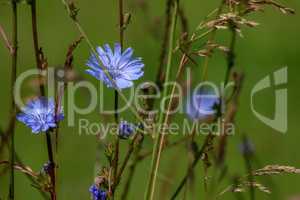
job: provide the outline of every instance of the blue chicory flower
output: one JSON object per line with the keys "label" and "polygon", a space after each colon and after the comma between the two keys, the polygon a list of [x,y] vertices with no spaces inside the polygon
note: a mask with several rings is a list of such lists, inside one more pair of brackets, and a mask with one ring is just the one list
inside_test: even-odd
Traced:
{"label": "blue chicory flower", "polygon": [[186,112],[189,117],[193,120],[202,120],[214,115],[216,113],[215,106],[219,104],[220,102],[220,97],[211,90],[203,89],[199,89],[195,91],[194,91],[192,96],[188,99],[186,107]]}
{"label": "blue chicory flower", "polygon": [[[120,43],[116,43],[113,51],[108,44],[104,44],[104,48],[100,47],[97,47],[97,55],[93,54],[90,57],[86,65],[91,68],[85,71],[94,77],[99,80],[103,81],[107,87],[112,87],[116,89],[122,89],[131,87],[133,84],[133,80],[139,79],[144,73],[141,69],[145,66],[141,58],[132,58],[133,52],[133,48],[128,48],[123,52],[122,52]],[[106,74],[109,73],[110,77]],[[98,63],[100,59],[101,63]],[[98,59],[95,57],[98,56]]]}
{"label": "blue chicory flower", "polygon": [[132,135],[135,130],[136,126],[135,128],[135,125],[126,121],[121,121],[119,124],[119,137],[123,139],[127,139]]}
{"label": "blue chicory flower", "polygon": [[43,165],[42,171],[46,173],[46,174],[50,174],[50,171],[53,169],[54,165],[53,167],[54,164],[49,161]]}
{"label": "blue chicory flower", "polygon": [[24,108],[22,108],[22,113],[18,114],[17,117],[18,120],[23,123],[27,126],[31,128],[33,133],[37,134],[38,133],[47,131],[48,129],[56,127],[56,120],[59,121],[63,120],[64,116],[63,112],[62,107],[59,108],[57,116],[55,116],[55,103],[52,97],[49,100],[45,97],[39,97],[28,102]]}
{"label": "blue chicory flower", "polygon": [[240,152],[244,155],[250,155],[254,153],[255,151],[255,146],[252,141],[248,138],[245,138],[241,144],[239,144],[239,148]]}
{"label": "blue chicory flower", "polygon": [[107,193],[103,190],[100,188],[98,188],[94,183],[89,189],[90,194],[91,192],[92,198],[94,200],[106,200],[107,198]]}

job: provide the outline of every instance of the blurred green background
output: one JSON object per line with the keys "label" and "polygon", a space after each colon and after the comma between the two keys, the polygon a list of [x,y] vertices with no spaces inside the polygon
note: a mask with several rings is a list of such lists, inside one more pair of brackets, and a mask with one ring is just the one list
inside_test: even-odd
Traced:
{"label": "blurred green background", "polygon": [[[260,23],[259,27],[243,29],[244,38],[238,38],[236,52],[236,69],[245,73],[245,80],[236,121],[237,128],[236,134],[229,139],[227,163],[230,174],[235,175],[245,174],[243,159],[237,148],[243,134],[247,134],[252,140],[256,148],[256,154],[262,165],[271,164],[278,164],[295,166],[300,168],[299,145],[299,117],[300,111],[299,90],[300,38],[299,14],[300,2],[296,0],[281,0],[284,4],[297,10],[295,15],[283,15],[274,9],[268,9],[263,13],[256,14],[250,18]],[[96,171],[103,162],[103,147],[94,135],[79,135],[77,122],[81,118],[86,118],[94,122],[102,121],[96,110],[92,114],[85,116],[76,116],[75,127],[69,127],[63,122],[59,144],[58,199],[89,199],[88,188],[93,182]],[[147,6],[145,11],[137,5],[138,0],[125,0],[126,11],[132,14],[132,21],[125,34],[125,45],[133,47],[136,55],[143,57],[145,64],[145,75],[139,82],[154,80],[159,57],[161,39],[163,30],[165,2],[160,0],[145,1]],[[283,66],[288,66],[288,132],[284,134],[279,133],[258,120],[251,111],[250,104],[250,92],[254,85],[261,79]],[[67,48],[79,35],[67,14],[60,0],[37,1],[39,42],[48,60],[49,66],[62,66],[64,62]],[[112,44],[118,40],[118,28],[117,1],[91,0],[77,0],[80,21],[94,45]],[[186,171],[187,153],[185,145],[164,152],[158,178],[160,185],[164,185],[164,190],[157,188],[157,199],[163,199],[162,193],[169,197]],[[26,164],[36,171],[40,170],[43,164],[47,161],[46,144],[44,135],[32,135],[29,129],[17,121],[16,138],[16,151]],[[19,20],[18,24],[19,36],[18,74],[29,69],[35,68],[35,61],[32,40],[30,6],[21,3],[18,7]],[[10,55],[1,40],[0,51],[1,108],[0,115],[0,126],[6,128],[9,114],[10,74]],[[257,191],[257,199],[287,199],[293,195],[300,195],[300,175],[275,176],[273,180],[277,187],[269,186],[274,190],[272,195],[263,194]],[[206,1],[186,0],[181,3],[188,19],[190,30],[194,30],[201,20],[211,11],[219,5],[220,1]],[[145,190],[150,166],[150,158],[139,164],[128,199],[142,199]],[[16,172],[16,200],[33,199],[41,199],[40,195],[23,174]],[[274,88],[269,88],[255,98],[255,108],[261,113],[271,117],[274,110]],[[97,85],[97,81],[85,74],[85,64],[90,52],[86,43],[82,42],[74,54],[75,58],[74,63],[75,69],[82,77]],[[223,80],[226,64],[224,56],[217,54],[210,59],[208,71],[208,79],[217,83]],[[0,0],[0,23],[11,37],[11,7],[6,1]],[[200,163],[196,169],[196,188],[197,200],[203,191],[203,167]],[[6,197],[8,189],[8,176],[0,176],[0,198]],[[81,90],[76,96],[77,105],[85,106],[90,98]],[[199,59],[199,66],[192,68],[195,80],[200,79],[203,59]],[[113,91],[105,90],[106,99],[105,103],[107,107],[112,107],[112,101]],[[223,45],[228,45],[229,35],[223,34],[217,36],[217,41],[225,41]],[[25,87],[23,97],[32,95],[34,91],[30,90]],[[152,145],[151,140],[146,140],[144,147],[150,149]],[[233,195],[228,193],[221,199],[234,199]],[[220,189],[232,182],[226,179]],[[200,136],[197,140],[201,143],[204,137]],[[178,62],[173,62],[174,68],[178,67]],[[122,150],[126,149],[125,141]],[[121,116],[127,116],[129,111]]]}

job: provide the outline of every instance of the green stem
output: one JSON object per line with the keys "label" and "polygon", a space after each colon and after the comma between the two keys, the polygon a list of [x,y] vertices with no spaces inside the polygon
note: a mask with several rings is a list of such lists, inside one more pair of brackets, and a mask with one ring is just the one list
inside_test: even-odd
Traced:
{"label": "green stem", "polygon": [[123,49],[124,37],[124,13],[123,13],[124,11],[123,0],[119,0],[119,38],[120,36],[119,40],[121,47],[121,49]]}
{"label": "green stem", "polygon": [[[34,47],[36,62],[37,68],[42,71],[42,64],[40,58],[40,53],[38,41],[37,19],[36,10],[36,2],[37,1],[33,0],[30,3],[31,9],[32,29],[32,34]],[[50,175],[51,179],[52,189],[50,192],[51,198],[51,200],[56,200],[56,180],[55,171],[56,165],[54,161],[53,154],[52,144],[51,140],[51,136],[49,131],[47,131],[46,134],[47,149],[49,162],[50,162]],[[41,96],[45,96],[45,89],[44,85],[41,80],[41,76],[39,74],[39,84],[40,94]]]}
{"label": "green stem", "polygon": [[[119,145],[120,141],[119,140],[119,135],[118,135],[119,133],[117,129],[117,134],[115,140],[115,153],[113,163],[113,178],[114,182],[116,181],[117,177],[118,170],[119,154]],[[118,126],[119,121],[118,110],[118,93],[115,89],[115,102],[114,100],[115,104],[114,106],[115,112],[115,122]]]}
{"label": "green stem", "polygon": [[138,139],[139,133],[136,133],[129,146],[123,162],[119,170],[115,180],[117,181],[114,184],[114,188],[117,187],[120,182],[121,178],[126,167],[130,159],[135,147],[136,141]]}
{"label": "green stem", "polygon": [[224,82],[224,84],[225,88],[229,80],[230,76],[231,69],[233,68],[235,60],[235,54],[234,52],[236,40],[236,32],[234,28],[232,27],[231,31],[232,35],[231,37],[230,48],[227,58],[227,66]]}
{"label": "green stem", "polygon": [[176,190],[173,195],[172,194],[171,200],[175,200],[186,183],[188,179],[193,171],[193,170],[197,164],[199,160],[201,160],[202,155],[210,141],[213,137],[210,133],[210,135],[206,136],[204,143],[201,148],[196,154],[192,164],[190,165],[186,174],[182,180],[181,180],[179,185],[176,189]]}
{"label": "green stem", "polygon": [[[172,8],[172,4],[173,0],[167,0],[166,3],[166,9],[165,26],[163,35],[163,38],[160,55],[159,62],[159,64],[156,76],[156,83],[160,89],[164,89],[162,87],[162,84],[164,77],[163,71],[164,69],[166,54],[167,54],[168,40],[170,30],[172,13],[171,12]],[[150,105],[151,107],[151,109],[154,105],[154,101],[152,101]]]}
{"label": "green stem", "polygon": [[[30,4],[31,10],[32,29],[33,44],[34,46],[35,56],[37,68],[40,70],[42,70],[42,64],[40,60],[40,53],[38,41],[37,23],[36,6],[36,0],[31,0]],[[42,79],[41,75],[39,75],[39,79],[40,95],[44,96],[45,92],[45,90]]]}
{"label": "green stem", "polygon": [[[113,175],[114,185],[116,186],[117,179],[118,173],[119,152],[120,147],[119,131],[116,136],[115,147],[115,154],[113,166]],[[121,52],[123,50],[124,36],[123,21],[124,23],[123,16],[124,16],[123,11],[123,0],[119,0],[119,10],[118,8],[119,14],[119,40],[121,48]],[[119,100],[119,94],[117,90],[115,90],[115,122],[118,126],[119,122],[118,108]],[[113,189],[113,194],[115,190],[115,186]]]}
{"label": "green stem", "polygon": [[49,161],[50,167],[50,172],[49,172],[51,180],[52,186],[52,188],[50,192],[51,198],[51,200],[56,200],[56,184],[55,169],[56,165],[54,161],[53,154],[51,138],[50,132],[48,131],[46,131],[46,135],[47,149]]}
{"label": "green stem", "polygon": [[12,59],[11,86],[12,90],[11,97],[11,110],[12,116],[10,117],[14,118],[10,121],[13,122],[8,126],[12,127],[10,128],[11,134],[11,149],[10,154],[11,152],[10,159],[10,173],[11,171],[10,178],[10,184],[9,199],[12,200],[14,199],[14,190],[15,186],[14,181],[14,173],[15,153],[15,143],[14,139],[15,121],[16,107],[14,99],[13,90],[16,79],[17,65],[17,46],[18,42],[17,15],[17,1],[13,0],[12,3],[12,9],[13,13],[12,18],[13,25],[12,38],[13,52],[11,57]]}
{"label": "green stem", "polygon": [[[126,182],[125,180],[124,188],[122,192],[121,198],[122,200],[126,200],[128,196],[130,189],[137,165],[139,163],[138,156],[142,148],[142,145],[144,140],[144,136],[143,135],[139,135],[142,137],[139,139],[137,139],[136,145],[134,148],[134,143],[131,144],[133,144],[132,147],[134,150],[135,151],[127,155],[134,154],[134,157],[132,163],[129,167],[129,171],[128,174]],[[127,157],[126,155],[124,162],[123,167],[124,165],[124,169],[125,168],[127,164],[125,164],[126,158]],[[122,172],[121,170],[120,173]]]}
{"label": "green stem", "polygon": [[[154,194],[159,164],[160,162],[161,150],[163,146],[164,140],[163,134],[158,134],[158,137],[155,144],[152,157],[151,169],[148,184],[147,190],[145,195],[145,199],[147,200],[151,200],[154,198]],[[169,43],[167,60],[166,75],[165,82],[168,82],[170,78],[170,74],[172,61],[173,50],[173,46],[175,34],[176,23],[178,8],[178,1],[174,1],[174,5],[172,17],[171,22],[171,27],[169,35]],[[162,124],[164,117],[163,111],[162,110],[159,117],[159,121],[158,126],[160,127]],[[169,90],[165,89],[163,93],[163,100],[167,95]]]}

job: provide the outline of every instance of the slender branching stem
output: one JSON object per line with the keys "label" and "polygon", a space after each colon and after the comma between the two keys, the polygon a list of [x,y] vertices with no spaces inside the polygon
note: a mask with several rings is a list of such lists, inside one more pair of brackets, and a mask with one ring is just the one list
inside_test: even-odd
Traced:
{"label": "slender branching stem", "polygon": [[17,57],[18,33],[17,22],[18,24],[17,16],[18,18],[17,11],[17,1],[13,0],[12,1],[12,21],[13,25],[12,30],[12,38],[13,52],[11,55],[12,62],[11,63],[11,114],[11,118],[10,131],[11,138],[10,161],[10,184],[9,199],[12,200],[14,199],[14,191],[15,187],[14,180],[14,173],[15,153],[15,140],[14,136],[15,136],[14,132],[15,128],[16,105],[14,99],[14,97],[13,90],[16,79],[17,67]]}
{"label": "slender branching stem", "polygon": [[[119,135],[118,131],[117,134],[115,138],[115,146],[114,159],[112,164],[113,166],[113,178],[114,182],[116,181],[117,177],[118,170],[119,156],[119,149],[120,143]],[[117,91],[115,89],[115,99],[114,104],[115,114],[115,123],[117,124],[119,123],[118,108],[118,96],[119,96]]]}
{"label": "slender branching stem", "polygon": [[[38,36],[37,20],[36,7],[36,0],[31,0],[30,3],[31,11],[32,29],[32,33],[34,49],[36,62],[37,68],[40,70],[42,70],[42,65],[40,57],[41,54],[40,51]],[[45,92],[45,88],[42,80],[42,76],[40,75],[39,74],[39,79],[40,95],[43,96],[44,96]]]}
{"label": "slender branching stem", "polygon": [[[119,15],[119,40],[121,48],[121,52],[123,50],[124,36],[124,29],[123,25],[124,21],[124,11],[123,0],[120,0],[118,1],[119,7],[118,11]],[[120,141],[118,133],[116,136],[115,147],[115,153],[113,167],[114,172],[113,170],[114,185],[113,192],[114,192],[116,185],[117,187],[118,176],[118,169],[119,155]],[[119,94],[117,90],[115,90],[115,107],[114,105],[115,113],[115,123],[118,124],[119,122],[118,106],[119,102],[118,97],[119,99]]]}
{"label": "slender branching stem", "polygon": [[47,149],[49,162],[50,166],[50,170],[49,174],[51,179],[52,187],[52,188],[50,192],[51,198],[51,200],[56,200],[56,184],[55,169],[56,165],[54,161],[53,154],[52,144],[51,139],[51,133],[48,131],[46,131],[46,135]]}
{"label": "slender branching stem", "polygon": [[[30,3],[31,10],[32,30],[33,43],[34,47],[36,63],[38,69],[41,71],[43,70],[43,64],[40,58],[41,54],[38,41],[38,34],[37,21],[36,6],[36,2],[35,0],[31,0]],[[48,156],[50,167],[50,175],[51,179],[52,189],[50,193],[51,197],[51,200],[56,200],[56,182],[55,171],[56,165],[54,161],[53,154],[52,144],[51,139],[51,133],[48,131],[46,131],[46,136],[47,148]],[[41,75],[39,75],[39,84],[40,94],[41,96],[45,96],[45,90],[44,83],[43,83]]]}
{"label": "slender branching stem", "polygon": [[[154,199],[154,194],[158,169],[160,161],[161,156],[161,152],[164,142],[164,134],[159,133],[157,138],[155,144],[153,151],[151,167],[150,175],[147,188],[145,195],[145,200],[150,200]],[[175,34],[176,23],[178,8],[178,1],[174,1],[173,14],[172,12],[171,26],[169,34],[169,43],[167,61],[166,73],[165,82],[168,82],[170,77],[170,73],[172,61],[173,51],[173,46]],[[161,123],[162,124],[164,117],[163,111],[161,111],[158,122],[160,127]],[[167,96],[168,91],[166,88],[163,92],[163,98]]]}

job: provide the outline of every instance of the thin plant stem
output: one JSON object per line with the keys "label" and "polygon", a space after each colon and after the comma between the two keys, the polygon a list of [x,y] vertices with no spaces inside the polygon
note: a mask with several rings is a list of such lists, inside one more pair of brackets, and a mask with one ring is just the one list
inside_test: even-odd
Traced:
{"label": "thin plant stem", "polygon": [[[148,151],[144,153],[140,154],[141,148],[141,142],[140,141],[138,149],[136,151],[136,155],[133,160],[131,164],[129,166],[129,171],[127,181],[126,179],[125,184],[121,197],[122,200],[126,200],[128,195],[134,174],[138,163],[139,163],[148,157],[152,155],[152,151]],[[185,137],[183,138],[178,140],[168,145],[163,147],[163,151],[181,144],[189,138],[190,137]]]}
{"label": "thin plant stem", "polygon": [[[227,56],[227,66],[224,79],[224,87],[226,88],[230,78],[230,74],[233,67],[235,63],[235,55],[234,51],[236,42],[236,32],[234,28],[235,27],[231,27],[231,34],[230,45],[230,49]],[[220,134],[221,135],[219,147],[218,158],[218,165],[221,166],[222,166],[226,155],[225,149],[227,141],[227,136],[224,129],[222,128]],[[223,108],[226,102],[225,101],[225,94],[221,94],[220,101],[221,102],[219,107],[220,111],[218,112],[219,114],[218,118],[219,117],[222,119],[224,114],[223,112]],[[225,121],[223,120],[221,120],[223,124],[222,127],[224,127],[226,126]]]}
{"label": "thin plant stem", "polygon": [[[246,170],[247,168],[247,173],[249,174],[248,179],[249,183],[250,183],[254,182],[254,178],[251,172],[252,172],[251,154],[250,156],[249,152],[244,152],[244,156],[243,154]],[[255,200],[255,189],[252,184],[249,191],[249,196],[250,200]],[[246,144],[247,140],[248,139],[244,136],[246,138],[242,139],[245,141],[243,141],[244,145]]]}
{"label": "thin plant stem", "polygon": [[[112,165],[113,163],[113,178],[114,182],[116,181],[117,177],[118,170],[119,154],[119,148],[120,144],[118,132],[117,133],[115,140],[115,150],[114,159]],[[119,123],[118,108],[118,93],[115,89],[115,99],[114,104],[115,114],[114,112],[115,118],[115,123],[117,124]]]}
{"label": "thin plant stem", "polygon": [[4,30],[4,29],[0,23],[0,34],[3,40],[5,45],[9,51],[10,55],[11,53],[12,55],[14,50],[13,47],[6,34]]}
{"label": "thin plant stem", "polygon": [[236,39],[236,32],[233,26],[231,29],[231,35],[232,35],[230,44],[230,48],[227,59],[227,67],[225,77],[224,84],[225,88],[229,80],[230,76],[231,69],[232,69],[235,63],[235,52],[234,54]]}
{"label": "thin plant stem", "polygon": [[197,164],[200,159],[201,159],[202,155],[210,141],[213,136],[212,135],[208,135],[205,140],[205,141],[200,150],[196,153],[195,158],[189,168],[187,173],[184,177],[180,182],[179,185],[172,196],[171,195],[171,200],[175,200],[186,183],[188,179],[193,171],[193,170]]}
{"label": "thin plant stem", "polygon": [[[160,137],[157,139],[161,139],[160,140],[157,152],[157,158],[156,169],[155,176],[157,176],[157,173],[160,160],[161,154],[164,148],[164,143],[166,135],[165,133],[165,129],[162,130],[162,133],[159,134]],[[174,84],[172,88],[171,94],[171,98],[168,104],[167,108],[167,112],[165,118],[163,122],[163,125],[167,125],[169,121],[170,112],[173,102],[174,98],[173,97],[174,94],[176,89],[176,85]],[[187,57],[186,54],[184,54],[181,59],[179,68],[176,75],[176,80],[179,78],[183,68],[186,62]],[[161,122],[158,123],[161,124]],[[153,189],[154,191],[154,188]]]}
{"label": "thin plant stem", "polygon": [[144,140],[144,139],[143,135],[139,135],[143,137],[138,141],[138,142],[134,152],[135,156],[133,160],[132,165],[129,166],[129,171],[127,179],[125,182],[125,184],[121,197],[122,200],[126,200],[128,196],[129,190],[130,192],[130,187],[132,183],[133,176],[134,176],[137,165],[139,160],[138,161],[138,156],[142,148],[142,144]]}
{"label": "thin plant stem", "polygon": [[[156,76],[156,82],[158,86],[162,89],[162,84],[164,77],[163,69],[165,64],[165,59],[167,54],[168,40],[170,30],[172,13],[171,12],[171,11],[173,0],[167,0],[166,7],[166,14],[165,21],[164,34],[161,49],[159,60],[159,64]],[[154,103],[153,101],[152,104]]]}
{"label": "thin plant stem", "polygon": [[[32,33],[34,49],[36,62],[37,68],[40,70],[42,70],[42,64],[40,58],[40,52],[38,38],[37,20],[36,7],[36,0],[31,0],[30,3],[31,11],[32,29]],[[44,96],[45,92],[45,89],[43,84],[41,75],[39,75],[39,79],[40,95]]]}
{"label": "thin plant stem", "polygon": [[[113,174],[114,186],[117,186],[118,172],[119,153],[120,145],[119,133],[118,132],[116,136],[115,147],[115,154],[113,166]],[[121,48],[121,52],[123,50],[124,36],[124,30],[123,26],[124,20],[124,16],[123,12],[124,12],[123,0],[120,0],[118,1],[119,7],[118,11],[119,15],[119,40]],[[115,123],[119,125],[118,103],[119,105],[119,95],[117,90],[115,90],[115,103],[114,107],[115,111]],[[113,188],[113,192],[114,194],[115,187]]]}
{"label": "thin plant stem", "polygon": [[[60,127],[60,123],[58,119],[58,115],[59,115],[62,103],[65,88],[67,85],[67,81],[65,78],[64,83],[64,84],[59,87],[58,92],[56,89],[55,92],[56,92],[55,97],[56,97],[55,102],[55,119],[56,127],[54,131],[54,132],[55,142],[54,140],[55,148],[55,156],[54,160],[56,164],[58,160],[58,144]],[[69,47],[66,55],[66,59],[64,65],[64,69],[65,77],[68,75],[66,75],[73,67],[73,53],[77,46],[78,46],[82,39],[82,37],[80,37],[72,43]],[[57,168],[56,167],[54,168],[55,172],[55,180],[57,183],[58,175],[58,171],[56,170]]]}
{"label": "thin plant stem", "polygon": [[[138,144],[138,146],[136,150],[135,151],[135,156],[132,162],[129,166],[128,178],[127,179],[125,182],[125,184],[121,197],[122,200],[126,200],[131,186],[134,173],[138,163],[139,163],[147,157],[152,155],[152,151],[146,152],[142,154],[140,154],[141,149],[143,140],[141,140]],[[122,167],[120,169],[118,178],[119,177],[121,177],[122,168],[126,169],[125,168],[126,166],[132,153],[131,151],[134,150],[133,147],[133,143],[131,144],[129,148],[124,160]],[[166,146],[164,146],[163,150],[166,150],[170,148],[178,145],[182,143],[187,139],[190,137],[185,137],[172,143]],[[120,182],[120,178],[116,180],[119,180]]]}
{"label": "thin plant stem", "polygon": [[[222,181],[225,176],[226,170],[225,160],[226,156],[227,136],[225,129],[227,123],[231,122],[235,113],[234,111],[231,115],[233,116],[227,117],[228,119],[224,119],[223,121],[224,115],[222,108],[225,103],[225,96],[224,92],[221,93],[220,102],[221,102],[219,108],[218,114],[218,118],[220,119],[222,124],[220,132],[221,137],[218,146],[219,146],[217,158],[216,162],[218,167],[220,168],[221,173],[220,177],[216,183],[215,181],[215,185],[212,185],[210,195],[214,195],[215,191],[215,189]],[[224,88],[228,84],[231,72],[232,69],[235,63],[235,55],[234,51],[236,42],[236,34],[235,27],[232,25],[230,29],[231,33],[230,45],[229,50],[226,61],[227,61],[227,66],[225,75],[224,80]],[[251,192],[251,187],[250,190]]]}
{"label": "thin plant stem", "polygon": [[[55,145],[55,161],[57,164],[58,160],[58,152],[59,154],[58,147],[59,135],[60,127],[60,123],[58,119],[58,115],[59,115],[63,99],[64,92],[65,88],[67,85],[67,81],[65,78],[64,83],[64,84],[59,87],[58,92],[56,89],[55,92],[56,92],[55,97],[56,97],[55,102],[55,119],[56,127],[54,131],[55,139],[54,143]],[[73,53],[77,46],[78,46],[82,39],[82,37],[80,37],[72,43],[69,47],[66,55],[66,59],[64,65],[64,69],[65,77],[68,75],[66,75],[73,67]],[[55,166],[55,173],[56,183],[59,176]]]}
{"label": "thin plant stem", "polygon": [[[17,163],[17,165],[26,166],[22,163],[24,163],[15,151],[15,160],[14,167]],[[36,180],[30,175],[26,173],[25,174],[26,176],[32,184],[35,184],[36,182]],[[43,199],[47,200],[49,199],[46,193],[41,190],[38,190],[43,198]],[[5,133],[0,127],[0,134],[1,136],[5,134]],[[10,152],[9,146],[5,145],[2,145],[6,147],[7,147]],[[9,169],[10,167],[10,162],[7,162],[8,166]],[[1,171],[0,176],[4,174]],[[6,166],[5,169],[7,168]]]}
{"label": "thin plant stem", "polygon": [[52,144],[51,140],[51,136],[49,131],[46,131],[46,135],[47,149],[49,161],[50,167],[50,172],[49,172],[51,180],[52,186],[52,188],[50,192],[51,198],[51,200],[56,200],[56,185],[55,168],[55,164],[53,156]]}
{"label": "thin plant stem", "polygon": [[[37,68],[41,71],[43,69],[40,57],[41,53],[39,48],[38,39],[37,19],[36,10],[36,2],[37,1],[33,0],[30,2],[31,10],[32,30],[33,41],[35,54]],[[46,131],[46,137],[47,147],[48,157],[50,164],[50,173],[52,189],[50,193],[51,197],[51,200],[56,200],[56,182],[55,171],[56,165],[53,158],[53,151],[52,147],[51,136],[49,131]],[[41,96],[45,96],[45,89],[43,81],[42,83],[42,78],[40,74],[39,76],[39,84],[40,94]]]}
{"label": "thin plant stem", "polygon": [[115,98],[114,101],[114,107],[115,113],[114,114],[115,122],[118,123],[119,121],[118,106],[119,102],[118,104],[119,100],[119,96],[117,91],[115,89],[114,98]]}
{"label": "thin plant stem", "polygon": [[[148,200],[153,200],[154,198],[154,194],[158,169],[160,161],[161,151],[163,144],[164,140],[163,134],[159,133],[154,146],[152,158],[151,168],[147,189],[145,195],[145,199]],[[170,73],[172,61],[173,50],[173,46],[175,34],[176,23],[178,8],[178,1],[174,1],[173,14],[172,12],[171,26],[169,34],[169,43],[167,61],[166,73],[165,82],[168,82],[170,77]],[[164,116],[162,110],[159,117],[159,127],[163,121]],[[168,91],[166,88],[163,92],[163,98],[167,96]]]}
{"label": "thin plant stem", "polygon": [[[129,190],[130,192],[130,187],[132,183],[133,175],[134,177],[136,166],[137,168],[137,163],[134,164],[129,167],[129,170],[128,177],[125,183],[124,189],[122,193],[121,198],[122,200],[126,200],[128,196]],[[134,161],[135,163],[135,160]]]}
{"label": "thin plant stem", "polygon": [[[129,166],[129,171],[127,181],[126,179],[125,184],[121,197],[122,200],[126,200],[129,192],[130,188],[137,164],[144,160],[146,158],[152,155],[152,151],[149,151],[142,154],[140,154],[142,143],[144,141],[140,141],[138,144],[138,146],[135,153],[135,156],[132,162]],[[172,143],[166,146],[164,146],[163,151],[167,149],[178,145],[181,144],[189,138],[190,137],[185,137]],[[129,151],[131,151],[132,150],[128,150],[127,155],[125,158],[125,163],[127,157],[130,156]],[[125,164],[124,169],[126,166]],[[129,162],[129,157],[128,160]],[[123,164],[124,166],[124,163]]]}
{"label": "thin plant stem", "polygon": [[[163,43],[164,43],[163,47],[167,45],[168,43],[168,38],[171,25],[172,11],[171,13],[172,1],[167,1],[167,10],[166,14],[167,18],[165,37],[166,37]],[[185,34],[185,40],[187,39],[188,35],[188,25],[183,10],[179,8],[179,4],[177,10],[179,16],[181,20],[182,29],[182,34]],[[180,65],[176,74],[176,82],[179,79],[187,60],[188,56],[185,52],[181,58]],[[174,83],[171,92],[171,98],[169,102],[166,117],[164,123],[165,124],[167,124],[169,119],[169,109],[170,111],[172,104],[173,106],[173,95],[175,92],[176,87]],[[160,143],[159,152],[159,156],[161,153],[166,147],[164,144],[164,130],[162,130],[162,142]],[[147,156],[152,154],[152,151],[149,152],[143,155],[139,155],[136,159],[136,161],[140,161],[147,157]],[[176,146],[176,145],[181,143],[183,140],[184,142],[187,137],[186,137],[167,146],[168,147]],[[161,60],[162,58],[161,63],[164,59],[163,55],[165,54],[167,47],[165,47],[166,48],[162,51]],[[163,82],[163,79],[159,80]],[[193,40],[193,35],[192,38]]]}
{"label": "thin plant stem", "polygon": [[124,11],[123,0],[119,0],[119,40],[121,47],[121,49],[123,49],[124,41],[124,13],[123,13]]}
{"label": "thin plant stem", "polygon": [[126,154],[123,162],[119,170],[117,175],[115,185],[114,183],[114,188],[117,187],[121,179],[121,177],[129,161],[134,150],[136,140],[139,135],[140,134],[136,133],[130,144]]}
{"label": "thin plant stem", "polygon": [[13,52],[11,55],[12,62],[11,65],[11,92],[11,119],[10,130],[11,139],[10,160],[10,182],[9,199],[12,200],[14,199],[14,195],[15,191],[14,192],[15,186],[14,182],[15,184],[14,178],[15,180],[14,173],[15,153],[15,137],[14,139],[15,134],[14,132],[15,128],[15,124],[16,106],[14,99],[14,97],[13,90],[16,79],[17,67],[17,59],[18,31],[17,24],[18,22],[17,17],[18,19],[17,10],[17,1],[13,0],[12,3],[12,20],[13,24],[12,37]]}

